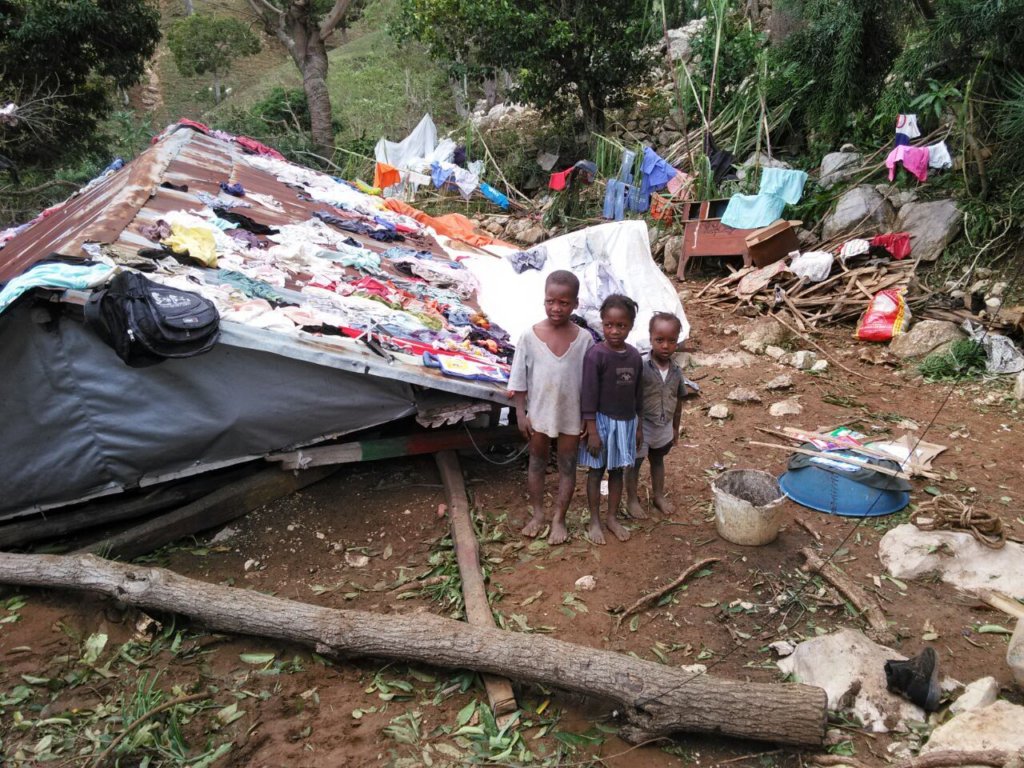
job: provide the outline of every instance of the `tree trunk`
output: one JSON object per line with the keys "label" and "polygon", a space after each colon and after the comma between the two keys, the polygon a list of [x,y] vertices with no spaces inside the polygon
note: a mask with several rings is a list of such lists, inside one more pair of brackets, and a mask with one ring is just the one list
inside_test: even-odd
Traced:
{"label": "tree trunk", "polygon": [[332,121],[332,109],[327,82],[328,63],[326,47],[323,41],[314,32],[315,41],[311,41],[306,53],[304,66],[300,66],[303,77],[303,86],[310,114],[312,139],[317,152],[329,160],[334,155],[334,135]]}
{"label": "tree trunk", "polygon": [[801,684],[771,684],[721,680],[612,652],[587,648],[542,636],[473,626],[436,616],[383,616],[360,611],[330,609],[183,577],[165,569],[118,564],[92,556],[26,555],[0,553],[0,583],[82,590],[106,594],[134,607],[191,616],[215,631],[236,632],[317,647],[319,653],[387,658],[451,668],[466,668],[575,691],[613,701],[628,721],[622,735],[633,742],[681,731],[702,732],[805,746],[821,746],[827,718],[825,691]]}
{"label": "tree trunk", "polygon": [[288,6],[275,32],[285,45],[302,75],[304,91],[310,115],[312,140],[316,151],[329,160],[334,155],[334,138],[332,124],[332,109],[327,84],[328,62],[326,43],[314,18],[313,3],[291,2]]}
{"label": "tree trunk", "polygon": [[221,80],[219,72],[215,69],[213,73],[214,79],[214,92],[215,104],[219,105],[221,101]]}
{"label": "tree trunk", "polygon": [[449,77],[449,85],[452,95],[456,112],[459,118],[465,119],[469,116],[470,112],[466,96],[461,79],[453,77]]}
{"label": "tree trunk", "polygon": [[195,14],[195,10],[193,0],[183,0],[186,16],[190,16]]}

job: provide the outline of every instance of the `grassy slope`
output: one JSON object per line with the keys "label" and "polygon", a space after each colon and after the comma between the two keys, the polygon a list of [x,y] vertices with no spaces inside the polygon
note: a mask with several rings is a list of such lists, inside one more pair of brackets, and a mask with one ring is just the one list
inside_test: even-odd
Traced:
{"label": "grassy slope", "polygon": [[[346,40],[329,53],[330,65],[328,79],[335,115],[343,126],[337,140],[343,144],[362,137],[376,141],[382,134],[394,139],[402,138],[428,110],[439,125],[455,125],[457,120],[452,99],[441,70],[430,61],[421,47],[415,44],[399,46],[387,33],[386,23],[396,4],[393,0],[375,0],[349,32]],[[301,80],[297,69],[278,42],[263,35],[263,51],[259,55],[238,61],[226,81],[233,93],[216,108],[204,89],[209,83],[203,78],[183,78],[177,72],[170,54],[163,47],[156,66],[163,92],[164,105],[153,121],[159,126],[180,116],[202,118],[227,110],[251,107],[276,86],[300,87]],[[197,11],[226,13],[247,19],[253,17],[246,0],[196,0]],[[162,9],[165,29],[184,13],[180,0],[163,0]]]}

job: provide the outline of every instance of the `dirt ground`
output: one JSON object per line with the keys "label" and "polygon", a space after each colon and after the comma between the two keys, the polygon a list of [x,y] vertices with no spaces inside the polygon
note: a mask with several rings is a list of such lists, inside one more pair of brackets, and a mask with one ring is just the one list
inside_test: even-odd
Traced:
{"label": "dirt ground", "polygon": [[[1024,493],[1022,414],[1005,381],[959,385],[923,385],[910,365],[902,369],[862,362],[848,328],[835,328],[816,337],[838,362],[863,375],[851,375],[834,362],[821,376],[798,372],[762,357],[746,368],[690,368],[703,394],[686,402],[683,439],[668,458],[668,484],[676,515],[631,522],[632,540],[595,547],[582,537],[585,500],[581,481],[570,512],[571,541],[561,548],[520,538],[510,521],[525,514],[525,464],[521,459],[503,467],[470,455],[462,461],[478,522],[494,610],[509,631],[545,632],[560,639],[674,665],[706,664],[711,674],[737,680],[780,681],[768,643],[783,639],[798,641],[843,626],[863,627],[832,590],[800,573],[800,548],[817,547],[879,601],[902,638],[897,649],[912,656],[927,644],[921,637],[929,623],[942,672],[964,682],[994,674],[1008,699],[1021,701],[1004,661],[1006,637],[972,631],[979,625],[1006,620],[942,583],[878,581],[877,540],[892,526],[907,520],[907,513],[865,520],[830,517],[786,501],[779,539],[764,547],[733,546],[716,535],[708,482],[722,469],[737,467],[783,472],[787,453],[746,445],[767,437],[754,429],[781,423],[768,415],[768,404],[796,394],[805,410],[784,423],[809,428],[850,424],[866,432],[901,434],[910,421],[914,435],[949,447],[934,466],[950,478],[928,484],[1000,513],[1010,536],[1024,537],[1018,494]],[[471,705],[487,698],[474,674],[365,660],[330,661],[298,647],[216,635],[167,616],[146,636],[135,631],[141,614],[86,596],[8,589],[0,597],[0,736],[9,765],[88,765],[99,733],[120,731],[132,712],[143,715],[148,684],[151,704],[208,687],[209,699],[152,716],[121,765],[266,766],[462,765],[797,766],[813,754],[759,743],[687,735],[635,748],[619,739],[609,706],[533,686],[517,686],[522,721],[498,735]],[[430,458],[347,466],[330,478],[239,520],[218,536],[182,542],[149,559],[188,576],[326,606],[405,614],[426,611],[450,615],[458,596],[440,482]],[[738,349],[735,331],[749,320],[687,305],[693,328],[688,350],[704,353]],[[611,609],[627,605],[706,556],[722,559],[664,603],[615,631]],[[866,734],[840,721],[832,732],[833,751],[881,766],[891,742],[907,739],[907,734]],[[707,408],[737,386],[757,387],[784,371],[794,376],[792,393],[762,393],[763,404],[730,404],[731,418],[723,422],[708,419]],[[573,587],[584,574],[595,577],[593,592]],[[915,481],[914,501],[927,498],[924,482]],[[431,580],[421,590],[408,591],[422,575]],[[108,637],[98,655],[90,637]],[[821,534],[820,546],[797,519]]]}

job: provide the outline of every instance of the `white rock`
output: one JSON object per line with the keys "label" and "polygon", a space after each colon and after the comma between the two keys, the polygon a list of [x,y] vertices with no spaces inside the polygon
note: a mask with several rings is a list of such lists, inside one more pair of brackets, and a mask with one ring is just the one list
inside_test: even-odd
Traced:
{"label": "white rock", "polygon": [[818,360],[811,366],[810,371],[813,373],[822,373],[827,372],[829,368],[829,364],[827,360]]}
{"label": "white rock", "polygon": [[936,574],[945,582],[969,592],[985,589],[999,591],[1015,598],[1024,598],[1024,545],[1008,541],[1003,548],[996,550],[983,546],[970,533],[950,531],[922,531],[912,524],[906,523],[898,526],[886,533],[879,542],[879,558],[890,574],[896,578],[911,580]]}
{"label": "white rock", "polygon": [[1017,619],[1017,624],[1009,643],[1006,656],[1006,660],[1009,667],[1018,686],[1024,689],[1024,618]]}
{"label": "white rock", "polygon": [[802,414],[803,410],[803,406],[795,399],[788,399],[772,404],[769,409],[769,414],[774,417],[794,416]]}
{"label": "white rock", "polygon": [[764,350],[765,355],[777,361],[787,354],[783,348],[769,344]]}
{"label": "white rock", "polygon": [[209,543],[217,545],[226,543],[235,538],[238,534],[238,528],[234,526],[225,526],[212,537]]}
{"label": "white rock", "polygon": [[817,355],[814,351],[798,351],[793,353],[790,359],[789,364],[798,370],[809,370],[817,361]]}
{"label": "white rock", "polygon": [[764,389],[771,391],[774,391],[790,389],[793,385],[793,380],[791,375],[787,374],[781,374],[768,382],[764,385]]}
{"label": "white rock", "polygon": [[720,403],[712,406],[711,407],[708,412],[709,417],[713,419],[727,419],[730,414],[728,407],[724,404]]}
{"label": "white rock", "polygon": [[730,391],[727,395],[728,400],[739,403],[759,403],[762,401],[760,395],[753,389],[742,387],[737,387]]}
{"label": "white rock", "polygon": [[766,318],[755,321],[741,328],[739,332],[741,339],[741,347],[755,354],[759,354],[769,345],[778,345],[787,341],[791,335],[789,331],[776,320],[771,318]]}
{"label": "white rock", "polygon": [[679,669],[683,672],[688,674],[697,675],[705,674],[707,671],[707,666],[702,664],[693,664],[689,665],[680,665]]}
{"label": "white rock", "polygon": [[350,567],[357,568],[365,567],[369,562],[369,557],[365,555],[351,552],[346,552],[344,556],[345,561]]}
{"label": "white rock", "polygon": [[793,675],[799,682],[823,688],[827,694],[828,710],[846,709],[852,711],[868,730],[875,732],[906,731],[906,720],[920,721],[926,719],[923,709],[888,691],[883,667],[887,660],[904,660],[905,656],[887,647],[874,643],[861,632],[844,628],[830,634],[805,641],[798,645],[793,654],[776,662],[782,673]]}
{"label": "white rock", "polygon": [[258,560],[250,558],[246,560],[243,566],[243,570],[247,571],[258,568],[260,564]]}
{"label": "white rock", "polygon": [[734,352],[726,350],[712,354],[695,353],[691,354],[690,361],[692,365],[699,367],[728,368],[748,367],[756,363],[757,359],[752,355],[746,352]]}
{"label": "white rock", "polygon": [[584,575],[575,581],[575,588],[582,591],[592,591],[596,586],[596,578],[592,575]]}
{"label": "white rock", "polygon": [[995,749],[1015,752],[1024,748],[1024,707],[1000,700],[985,707],[961,713],[934,730],[927,743],[921,750],[922,755],[943,750],[970,751]]}
{"label": "white rock", "polygon": [[997,700],[999,691],[999,684],[993,676],[978,679],[966,686],[965,690],[952,704],[949,709],[951,714],[956,714],[988,706]]}
{"label": "white rock", "polygon": [[791,655],[795,651],[796,647],[790,642],[785,640],[782,640],[771,643],[768,647],[775,652],[778,656],[783,657]]}

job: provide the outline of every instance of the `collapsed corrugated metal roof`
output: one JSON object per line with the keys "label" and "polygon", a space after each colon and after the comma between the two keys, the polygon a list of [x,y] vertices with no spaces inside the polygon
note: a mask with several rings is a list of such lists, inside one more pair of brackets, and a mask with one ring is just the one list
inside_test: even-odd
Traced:
{"label": "collapsed corrugated metal roof", "polygon": [[[219,204],[257,224],[274,229],[316,220],[316,214],[330,213],[342,219],[338,237],[356,249],[380,256],[395,246],[457,267],[451,245],[468,252],[481,253],[475,246],[450,240],[447,251],[424,225],[387,209],[379,198],[366,195],[337,180],[284,161],[271,150],[251,153],[252,141],[238,142],[226,134],[207,134],[188,121],[171,127],[134,161],[104,175],[65,202],[17,230],[0,253],[0,283],[8,280],[54,254],[76,257],[97,253],[94,244],[109,246],[106,255],[144,254],[151,256],[162,247],[148,231],[177,212],[191,211],[207,217],[211,227],[228,225],[211,211]],[[365,345],[340,336],[326,336],[298,322],[291,329],[278,312],[273,323],[253,318],[251,301],[245,312],[235,313],[228,306],[257,296],[206,292],[204,284],[220,285],[221,276],[194,263],[173,272],[192,285],[177,284],[213,298],[221,310],[223,321],[274,328],[258,334],[243,334],[249,344],[297,359],[314,359],[320,364],[504,403],[503,387],[488,382],[449,376],[419,363],[422,344],[387,349],[389,343]],[[343,283],[375,275],[398,290],[384,294],[355,289],[353,296],[389,303],[399,312],[396,300],[416,306],[425,323],[411,335],[438,340],[428,332],[449,324],[438,308],[452,294],[427,287],[432,280],[399,271],[391,260],[383,258],[378,269],[342,268],[327,261],[310,266],[309,247],[331,248],[328,241],[307,240],[305,259],[277,259],[278,270],[266,268],[275,244],[264,237],[258,249],[245,247],[244,241],[234,250],[231,267],[258,282],[271,273],[285,300],[306,307],[310,287],[326,285],[340,294],[349,290]],[[491,352],[500,345],[483,337],[476,343],[449,344],[453,355],[502,367],[504,360]],[[381,242],[365,229],[386,230],[396,220],[404,223],[400,242]],[[350,204],[312,197],[303,182],[323,190],[333,185]],[[377,325],[351,323],[371,341],[392,336],[373,332]],[[474,296],[459,296],[460,309],[480,312]],[[222,192],[222,185],[241,185],[245,196],[233,197]],[[275,250],[295,245],[291,231]],[[421,299],[435,294],[439,301],[425,309]],[[466,334],[465,325],[455,334],[440,333],[451,341]],[[162,268],[152,278],[174,284]],[[315,291],[320,307],[324,307],[324,290]],[[282,326],[288,338],[280,339]],[[330,323],[340,318],[331,313]]]}

